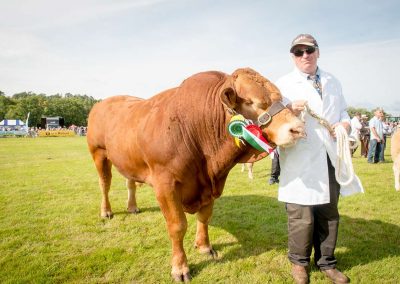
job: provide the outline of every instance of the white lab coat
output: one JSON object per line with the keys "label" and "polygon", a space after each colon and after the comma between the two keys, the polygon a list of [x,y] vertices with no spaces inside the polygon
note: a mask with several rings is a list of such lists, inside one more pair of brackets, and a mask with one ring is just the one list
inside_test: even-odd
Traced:
{"label": "white lab coat", "polygon": [[[329,182],[327,162],[327,152],[334,167],[337,155],[336,152],[336,143],[329,133],[327,129],[318,123],[316,119],[306,114],[304,118],[307,137],[304,139],[300,139],[294,147],[286,148],[279,148],[281,172],[279,187],[278,200],[285,202],[306,205],[310,205],[325,204],[330,202],[329,193]],[[307,79],[296,67],[294,71],[279,79],[276,83],[284,98],[282,103],[286,104],[296,100],[306,100],[310,108],[321,117],[326,119],[331,125],[338,122],[346,121],[350,123],[350,119],[346,111],[347,106],[342,93],[341,85],[337,79],[330,74],[319,69],[320,77],[323,93],[323,101],[317,92]],[[356,176],[352,183],[346,187],[341,186],[341,195],[349,195],[358,192],[363,192],[363,188],[359,179]]]}

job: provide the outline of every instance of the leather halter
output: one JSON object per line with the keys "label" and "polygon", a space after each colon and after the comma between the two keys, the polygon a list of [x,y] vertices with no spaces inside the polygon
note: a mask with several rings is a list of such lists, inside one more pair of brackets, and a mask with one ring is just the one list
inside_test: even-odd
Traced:
{"label": "leather halter", "polygon": [[258,116],[257,123],[258,121],[258,126],[264,126],[269,124],[272,119],[273,116],[277,114],[281,111],[286,108],[281,102],[274,102],[265,112]]}

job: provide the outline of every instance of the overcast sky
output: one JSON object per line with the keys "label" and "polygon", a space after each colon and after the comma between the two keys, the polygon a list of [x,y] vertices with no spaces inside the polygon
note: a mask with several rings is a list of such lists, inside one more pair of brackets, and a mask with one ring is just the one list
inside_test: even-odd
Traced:
{"label": "overcast sky", "polygon": [[147,98],[165,89],[179,85],[185,78],[195,73],[208,70],[217,70],[229,73],[240,67],[251,67],[273,81],[293,69],[293,64],[289,52],[290,41],[299,33],[312,33],[319,43],[321,55],[319,65],[324,70],[332,73],[342,82],[344,94],[349,106],[371,109],[380,106],[391,114],[400,115],[400,99],[398,93],[400,57],[400,1],[392,0],[343,0],[329,1],[307,0],[250,1],[222,0],[21,0],[0,0],[0,90],[9,96],[24,91],[51,95],[59,93],[85,94],[97,98],[103,98],[119,94],[127,94]]}

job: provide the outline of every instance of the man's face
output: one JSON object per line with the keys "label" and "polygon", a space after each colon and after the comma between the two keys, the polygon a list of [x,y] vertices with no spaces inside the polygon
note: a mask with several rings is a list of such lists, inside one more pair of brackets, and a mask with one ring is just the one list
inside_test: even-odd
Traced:
{"label": "man's face", "polygon": [[375,116],[379,118],[382,118],[383,116],[383,112],[379,110],[375,111]]}
{"label": "man's face", "polygon": [[[317,67],[317,61],[319,57],[319,50],[317,47],[313,53],[313,48],[305,45],[297,45],[293,50],[292,56],[295,64],[298,69],[302,72],[308,74],[315,74]],[[302,55],[298,55],[301,54],[302,52]]]}

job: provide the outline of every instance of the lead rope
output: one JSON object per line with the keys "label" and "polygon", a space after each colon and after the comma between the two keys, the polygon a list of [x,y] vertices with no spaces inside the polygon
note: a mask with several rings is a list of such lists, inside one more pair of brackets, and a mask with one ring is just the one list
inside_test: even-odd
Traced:
{"label": "lead rope", "polygon": [[[347,132],[343,126],[339,125],[333,129],[329,122],[323,118],[322,118],[309,108],[308,104],[305,104],[305,112],[303,110],[302,118],[304,122],[304,116],[306,111],[311,117],[313,117],[332,134],[335,133],[337,141],[337,150],[336,148],[337,158],[335,164],[335,176],[337,181],[340,185],[345,186],[349,184],[353,181],[354,177],[354,170],[351,157],[349,142],[349,138]],[[343,166],[344,168],[345,175],[343,175],[341,170]],[[347,180],[342,176],[348,176]]]}

